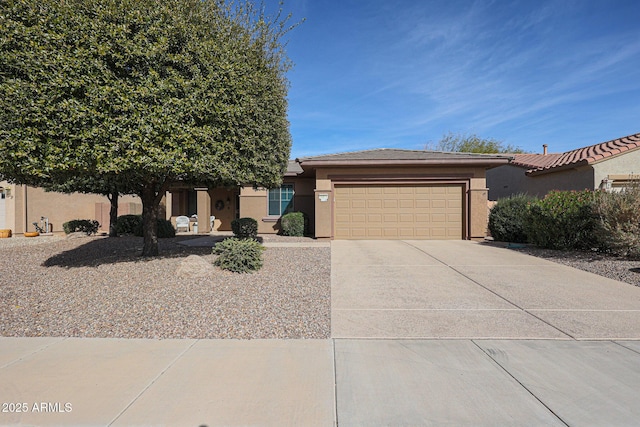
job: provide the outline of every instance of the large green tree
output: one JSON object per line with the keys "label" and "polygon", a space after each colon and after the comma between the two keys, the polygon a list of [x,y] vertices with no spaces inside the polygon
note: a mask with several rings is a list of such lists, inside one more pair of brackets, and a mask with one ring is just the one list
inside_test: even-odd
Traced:
{"label": "large green tree", "polygon": [[80,177],[94,181],[113,176],[123,192],[138,194],[143,203],[144,256],[157,255],[157,220],[160,201],[171,183],[179,180],[204,185],[247,185],[271,187],[279,185],[289,156],[291,141],[286,113],[287,77],[289,62],[284,51],[283,35],[289,30],[288,17],[268,17],[249,3],[214,0],[0,0],[0,176],[17,183],[37,185],[45,181],[59,185]]}
{"label": "large green tree", "polygon": [[426,150],[453,152],[482,153],[525,153],[524,149],[507,144],[505,144],[501,141],[490,138],[482,138],[474,134],[469,135],[453,133],[450,132],[442,137],[436,144],[427,144]]}

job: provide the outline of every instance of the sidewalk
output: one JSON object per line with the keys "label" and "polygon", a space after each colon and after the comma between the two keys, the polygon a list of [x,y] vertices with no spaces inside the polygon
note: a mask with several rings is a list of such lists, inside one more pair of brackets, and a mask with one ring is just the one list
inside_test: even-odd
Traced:
{"label": "sidewalk", "polygon": [[[250,340],[139,340],[60,338],[0,338],[0,394],[4,412],[0,412],[0,425],[47,425],[120,426],[143,425],[188,426],[328,426],[421,425],[515,426],[530,425],[613,426],[636,425],[640,415],[640,342],[550,340]],[[16,413],[16,404],[27,412]]]}

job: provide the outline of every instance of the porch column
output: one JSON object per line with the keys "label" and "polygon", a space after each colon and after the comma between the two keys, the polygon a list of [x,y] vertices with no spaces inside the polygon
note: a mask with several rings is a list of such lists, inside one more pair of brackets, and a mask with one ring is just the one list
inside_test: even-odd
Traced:
{"label": "porch column", "polygon": [[172,215],[172,203],[173,203],[172,199],[172,195],[171,191],[166,191],[164,199],[165,199],[165,218],[166,220],[170,220]]}
{"label": "porch column", "polygon": [[488,188],[476,188],[468,190],[470,194],[469,201],[469,217],[470,221],[469,228],[469,234],[468,238],[471,240],[482,240],[486,237],[488,228]]}
{"label": "porch column", "polygon": [[195,188],[197,195],[197,205],[198,227],[198,234],[208,234],[210,231],[210,221],[209,221],[211,213],[211,198],[207,188]]}

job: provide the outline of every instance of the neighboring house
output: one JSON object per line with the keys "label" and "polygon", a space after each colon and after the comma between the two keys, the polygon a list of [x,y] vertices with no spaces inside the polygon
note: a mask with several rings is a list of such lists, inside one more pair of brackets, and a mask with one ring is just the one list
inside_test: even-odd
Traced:
{"label": "neighboring house", "polygon": [[544,145],[544,154],[514,154],[512,163],[487,170],[487,184],[489,188],[489,200],[496,200],[516,194],[524,193],[534,196],[542,197],[552,190],[571,190],[598,189],[613,190],[624,187],[632,182],[640,183],[640,134],[632,135],[558,154],[548,154]]}
{"label": "neighboring house", "polygon": [[[289,162],[281,188],[271,189],[246,187],[234,188],[211,188],[186,186],[178,183],[171,187],[162,202],[167,218],[175,222],[177,216],[198,216],[198,233],[209,233],[210,217],[215,216],[214,231],[229,231],[233,218],[250,217],[257,219],[260,234],[279,232],[281,215],[291,211],[302,211],[308,215],[311,234],[318,238],[349,239],[481,239],[485,237],[487,222],[487,187],[484,173],[489,168],[507,164],[510,156],[385,149],[371,150],[301,158]],[[103,230],[107,230],[109,205],[105,197],[95,195],[46,193],[41,189],[19,186],[20,190],[10,189],[11,205],[9,218],[4,228],[11,228],[16,234],[34,230],[30,223],[39,221],[40,216],[48,216],[56,231],[62,231],[61,223],[75,218],[100,220]],[[119,203],[126,213],[137,213],[141,206],[138,197],[128,196]]]}

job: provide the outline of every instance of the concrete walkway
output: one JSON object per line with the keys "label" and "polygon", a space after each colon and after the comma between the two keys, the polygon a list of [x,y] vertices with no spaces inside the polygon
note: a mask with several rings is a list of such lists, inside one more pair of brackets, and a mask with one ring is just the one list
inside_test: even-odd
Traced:
{"label": "concrete walkway", "polygon": [[640,341],[639,320],[640,289],[507,250],[468,242],[348,242],[332,241],[332,340],[142,340],[58,338],[0,338],[0,425],[156,425],[181,426],[263,425],[284,426],[470,425],[474,426],[521,425],[620,426],[637,425],[640,418]]}

